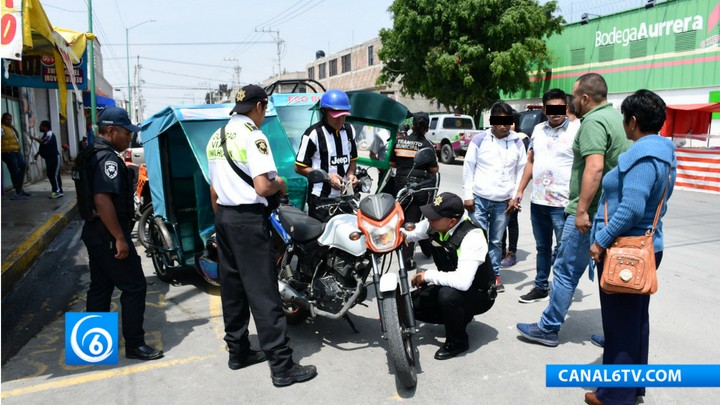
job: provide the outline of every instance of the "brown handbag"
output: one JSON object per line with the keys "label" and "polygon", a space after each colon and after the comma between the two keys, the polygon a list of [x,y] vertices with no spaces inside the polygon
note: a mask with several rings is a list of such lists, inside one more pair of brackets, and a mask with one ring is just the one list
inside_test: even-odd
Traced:
{"label": "brown handbag", "polygon": [[[603,272],[600,281],[600,286],[603,291],[609,294],[621,293],[630,294],[654,294],[658,288],[653,238],[660,215],[662,207],[669,184],[670,176],[657,208],[652,228],[646,231],[646,235],[638,236],[621,236],[616,238],[606,250],[604,259]],[[604,205],[604,215],[605,225],[608,226],[607,209],[607,201]]]}

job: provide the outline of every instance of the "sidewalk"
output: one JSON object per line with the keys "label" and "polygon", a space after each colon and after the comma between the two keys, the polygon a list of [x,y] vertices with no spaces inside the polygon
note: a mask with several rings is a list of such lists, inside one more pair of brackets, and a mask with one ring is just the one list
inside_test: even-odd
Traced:
{"label": "sidewalk", "polygon": [[51,188],[48,179],[32,184],[26,185],[25,190],[32,195],[26,200],[9,200],[14,191],[7,191],[2,197],[1,204],[2,224],[1,228],[2,256],[2,297],[4,297],[25,274],[45,249],[77,213],[76,194],[74,184],[69,174],[62,174],[64,197],[57,199],[49,199]]}

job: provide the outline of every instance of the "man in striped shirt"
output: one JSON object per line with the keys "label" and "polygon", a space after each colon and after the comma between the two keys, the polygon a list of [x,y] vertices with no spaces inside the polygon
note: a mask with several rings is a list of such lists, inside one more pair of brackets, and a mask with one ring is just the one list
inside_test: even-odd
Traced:
{"label": "man in striped shirt", "polygon": [[350,105],[348,96],[342,91],[334,89],[323,94],[320,103],[321,121],[309,127],[302,137],[295,163],[295,171],[300,174],[306,176],[313,170],[320,169],[329,174],[330,182],[310,185],[308,200],[309,215],[322,221],[326,221],[330,218],[327,210],[318,208],[324,200],[338,197],[342,186],[346,181],[356,185],[357,180],[355,176],[357,153],[354,128],[345,122],[346,116],[350,114]]}

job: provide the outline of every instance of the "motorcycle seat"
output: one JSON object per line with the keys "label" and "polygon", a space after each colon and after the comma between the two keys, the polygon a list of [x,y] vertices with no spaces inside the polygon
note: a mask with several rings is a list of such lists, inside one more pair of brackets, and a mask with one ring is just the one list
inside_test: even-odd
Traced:
{"label": "motorcycle seat", "polygon": [[298,208],[287,206],[281,206],[278,211],[280,222],[291,238],[300,242],[306,242],[318,238],[322,233],[326,224],[309,216]]}

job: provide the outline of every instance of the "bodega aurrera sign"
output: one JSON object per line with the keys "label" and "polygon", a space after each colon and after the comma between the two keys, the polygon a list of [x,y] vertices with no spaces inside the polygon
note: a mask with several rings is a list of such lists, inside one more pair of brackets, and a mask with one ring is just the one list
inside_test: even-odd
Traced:
{"label": "bodega aurrera sign", "polygon": [[595,36],[595,47],[601,46],[619,44],[626,46],[632,41],[641,40],[647,38],[654,38],[676,34],[694,30],[699,30],[703,29],[704,23],[703,17],[699,15],[678,19],[674,19],[653,23],[641,22],[638,26],[622,29],[614,27],[610,32],[596,31]]}

